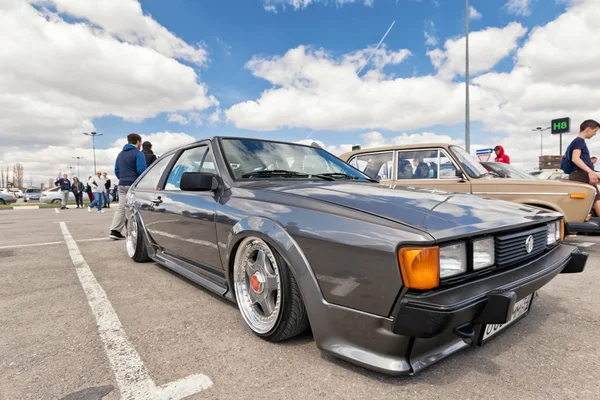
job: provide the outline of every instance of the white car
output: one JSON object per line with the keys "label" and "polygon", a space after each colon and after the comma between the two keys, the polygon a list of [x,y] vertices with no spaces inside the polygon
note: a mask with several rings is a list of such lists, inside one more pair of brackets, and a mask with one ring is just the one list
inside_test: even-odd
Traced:
{"label": "white car", "polygon": [[[60,189],[59,187],[44,191],[41,196],[40,203],[51,203],[58,204],[62,202],[62,199]],[[68,203],[75,203],[75,196],[73,192],[69,192]],[[84,194],[84,201],[89,201],[86,194]],[[112,203],[112,196],[111,194],[110,199]]]}

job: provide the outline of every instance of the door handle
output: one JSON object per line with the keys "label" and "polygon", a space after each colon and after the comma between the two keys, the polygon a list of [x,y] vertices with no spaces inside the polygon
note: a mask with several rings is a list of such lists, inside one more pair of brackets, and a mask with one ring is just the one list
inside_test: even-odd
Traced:
{"label": "door handle", "polygon": [[153,198],[152,203],[157,204],[161,204],[163,202],[161,198],[162,197],[159,197],[154,199]]}

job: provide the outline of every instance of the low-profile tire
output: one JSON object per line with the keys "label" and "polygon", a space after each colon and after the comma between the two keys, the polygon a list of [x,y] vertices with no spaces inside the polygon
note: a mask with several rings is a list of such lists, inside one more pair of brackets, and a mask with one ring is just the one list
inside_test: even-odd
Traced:
{"label": "low-profile tire", "polygon": [[6,205],[6,202],[2,199],[0,199],[0,205]]}
{"label": "low-profile tire", "polygon": [[61,200],[59,199],[54,199],[53,201],[52,199],[52,204],[57,204],[61,202]]}
{"label": "low-profile tire", "polygon": [[144,237],[144,232],[141,225],[135,216],[133,214],[127,221],[126,226],[127,230],[126,235],[126,248],[129,257],[136,262],[146,262],[151,260],[146,245]]}
{"label": "low-profile tire", "polygon": [[307,313],[296,281],[288,266],[281,256],[264,241],[255,237],[246,237],[239,245],[235,255],[232,274],[235,297],[242,316],[247,326],[258,336],[272,342],[282,341],[298,335],[306,330],[309,325]]}

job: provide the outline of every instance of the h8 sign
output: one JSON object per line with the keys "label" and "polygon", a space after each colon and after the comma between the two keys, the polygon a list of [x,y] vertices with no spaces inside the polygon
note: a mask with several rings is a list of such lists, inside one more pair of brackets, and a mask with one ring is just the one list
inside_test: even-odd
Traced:
{"label": "h8 sign", "polygon": [[566,133],[570,132],[570,118],[559,118],[561,119],[556,119],[551,121],[551,133],[554,134],[559,134]]}

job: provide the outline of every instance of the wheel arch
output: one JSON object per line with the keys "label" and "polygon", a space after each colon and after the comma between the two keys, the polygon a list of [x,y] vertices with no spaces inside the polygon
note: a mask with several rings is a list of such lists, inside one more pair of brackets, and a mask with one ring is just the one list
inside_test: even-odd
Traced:
{"label": "wheel arch", "polygon": [[227,239],[226,252],[226,259],[223,264],[227,267],[226,274],[231,300],[235,301],[235,296],[233,288],[232,274],[235,255],[243,239],[250,236],[260,238],[277,251],[287,264],[297,283],[312,327],[312,322],[322,307],[323,297],[315,275],[299,245],[281,225],[274,221],[264,217],[249,217],[240,221],[233,226]]}

